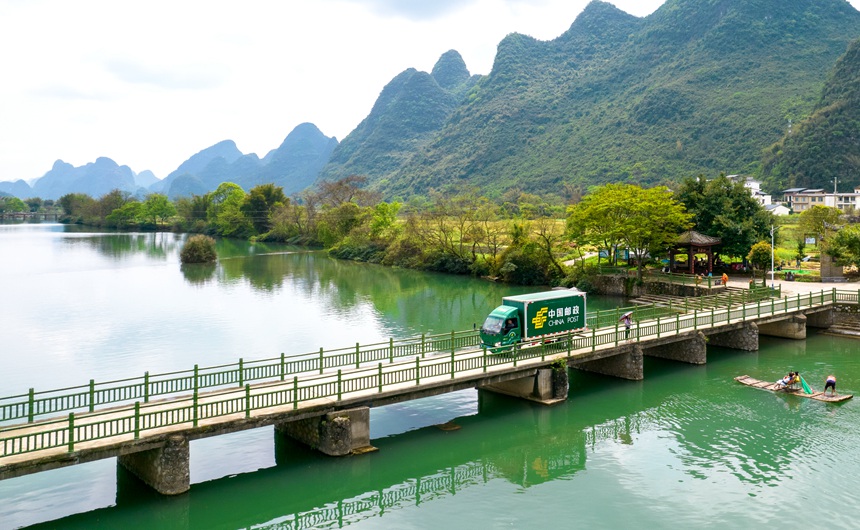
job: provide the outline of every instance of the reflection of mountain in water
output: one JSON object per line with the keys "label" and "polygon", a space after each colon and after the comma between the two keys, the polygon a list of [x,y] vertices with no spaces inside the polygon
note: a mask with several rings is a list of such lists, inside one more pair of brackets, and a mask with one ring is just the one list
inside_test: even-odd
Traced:
{"label": "reflection of mountain in water", "polygon": [[339,313],[347,312],[369,302],[383,318],[405,328],[417,331],[438,332],[450,331],[452,321],[456,329],[464,329],[483,317],[507,295],[528,292],[525,288],[491,283],[471,278],[429,273],[333,259],[321,251],[315,252],[297,248],[253,245],[252,255],[239,255],[223,257],[221,243],[219,243],[219,281],[228,284],[246,280],[256,290],[277,293],[287,285],[309,298],[322,300],[318,304]]}

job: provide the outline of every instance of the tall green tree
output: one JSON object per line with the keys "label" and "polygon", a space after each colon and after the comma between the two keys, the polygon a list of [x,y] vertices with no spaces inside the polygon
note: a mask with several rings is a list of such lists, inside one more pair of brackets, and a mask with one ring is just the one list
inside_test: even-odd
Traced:
{"label": "tall green tree", "polygon": [[[590,244],[607,249],[613,257],[616,249],[623,245],[642,258],[646,252],[655,255],[663,252],[678,234],[689,227],[690,217],[668,189],[664,187],[645,189],[635,185],[623,184],[610,184],[593,189],[577,205],[570,207],[567,223],[569,237],[579,245]],[[638,260],[638,271],[641,279],[643,259]]]}
{"label": "tall green tree", "polygon": [[282,187],[269,183],[254,187],[249,192],[241,206],[241,210],[254,226],[255,231],[259,234],[267,232],[271,229],[272,223],[272,214],[275,208],[279,205],[285,204],[287,200]]}
{"label": "tall green tree", "polygon": [[685,178],[676,192],[676,197],[693,217],[693,228],[700,233],[721,239],[720,253],[729,256],[745,256],[754,243],[769,237],[770,226],[774,223],[773,218],[758,201],[754,199],[742,182],[733,182],[723,175],[714,179],[707,180],[702,176],[694,178]]}
{"label": "tall green tree", "polygon": [[141,214],[148,220],[152,222],[157,227],[160,220],[163,224],[169,218],[176,215],[176,208],[166,195],[155,193],[147,197],[142,206]]}
{"label": "tall green tree", "polygon": [[820,205],[815,205],[809,209],[802,211],[799,217],[799,227],[805,236],[814,236],[819,246],[840,228],[841,220],[841,211],[837,208]]}
{"label": "tall green tree", "polygon": [[749,252],[746,256],[755,269],[763,271],[762,277],[764,282],[766,282],[766,273],[770,268],[772,261],[772,247],[769,242],[764,240],[756,243],[752,246]]}
{"label": "tall green tree", "polygon": [[652,256],[663,255],[677,238],[678,234],[688,229],[691,224],[691,215],[685,211],[684,206],[676,200],[669,189],[661,186],[647,189],[631,186],[622,206],[630,212],[627,222],[623,227],[622,238],[630,252],[637,257],[637,276],[641,281],[646,252]]}
{"label": "tall green tree", "polygon": [[835,262],[840,265],[847,266],[855,265],[860,267],[860,225],[851,225],[838,230],[828,243],[826,253],[834,258]]}

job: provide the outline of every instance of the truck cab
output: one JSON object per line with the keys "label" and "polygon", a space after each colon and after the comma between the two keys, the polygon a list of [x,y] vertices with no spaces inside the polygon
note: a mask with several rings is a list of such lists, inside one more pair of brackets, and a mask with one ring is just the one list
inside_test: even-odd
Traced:
{"label": "truck cab", "polygon": [[520,318],[517,307],[502,305],[493,310],[487,317],[480,330],[480,336],[483,344],[489,347],[493,347],[508,346],[519,342],[522,336],[520,325]]}

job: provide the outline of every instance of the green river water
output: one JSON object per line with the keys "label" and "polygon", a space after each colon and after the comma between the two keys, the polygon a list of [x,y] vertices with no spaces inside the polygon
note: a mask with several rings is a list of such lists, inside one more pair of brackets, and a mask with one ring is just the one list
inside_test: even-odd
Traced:
{"label": "green river water", "polygon": [[[840,392],[860,392],[859,340],[812,332],[804,342],[762,337],[758,353],[708,347],[708,365],[698,366],[645,358],[645,381],[634,382],[571,370],[570,398],[553,408],[477,391],[465,391],[371,410],[371,439],[378,453],[333,459],[291,442],[276,442],[272,428],[265,428],[191,442],[191,491],[173,498],[159,496],[132,478],[111,459],[0,482],[0,528],[265,529],[322,528],[395,529],[702,527],[731,528],[787,524],[804,528],[855,528],[860,514],[860,399],[834,405],[747,388],[732,380],[743,373],[770,381],[795,368],[816,388],[829,373],[836,373]],[[337,261],[306,249],[219,241],[217,267],[181,269],[178,257],[183,235],[97,233],[54,224],[0,225],[0,396],[48,389],[185,369],[310,351],[472,328],[506,295],[535,291],[476,280]],[[624,300],[589,297],[589,309],[614,307]],[[436,426],[450,421],[460,429],[444,430]]]}

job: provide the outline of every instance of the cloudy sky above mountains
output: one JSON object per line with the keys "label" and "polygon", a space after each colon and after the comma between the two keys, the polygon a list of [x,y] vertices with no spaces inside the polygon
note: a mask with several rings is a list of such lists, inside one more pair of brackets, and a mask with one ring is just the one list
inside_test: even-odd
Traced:
{"label": "cloudy sky above mountains", "polygon": [[[507,34],[516,32],[551,41],[565,31],[589,1],[585,0],[252,0],[244,3],[222,0],[125,0],[0,0],[0,72],[0,181],[37,179],[59,158],[78,167],[104,155],[139,172],[149,168],[161,179],[193,154],[220,141],[232,138],[244,153],[255,152],[261,157],[278,146],[293,128],[304,121],[316,124],[325,135],[343,139],[367,114],[385,84],[409,66],[429,72],[441,54],[453,48],[461,54],[472,74],[488,74],[499,42]],[[665,0],[609,0],[619,8],[635,16],[648,16]],[[860,0],[850,0],[858,8]]]}

